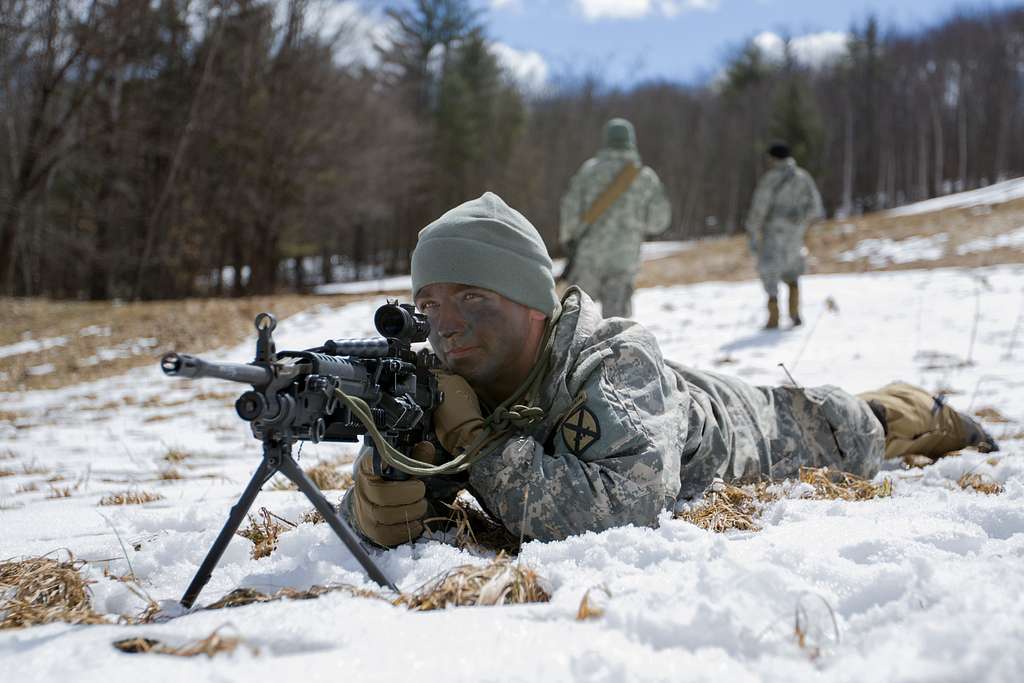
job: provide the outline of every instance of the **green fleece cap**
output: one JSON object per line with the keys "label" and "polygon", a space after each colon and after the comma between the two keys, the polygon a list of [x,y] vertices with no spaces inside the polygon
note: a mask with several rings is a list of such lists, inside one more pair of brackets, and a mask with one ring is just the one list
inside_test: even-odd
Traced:
{"label": "green fleece cap", "polygon": [[421,231],[411,261],[413,297],[426,285],[438,283],[452,283],[474,286],[492,290],[511,300],[551,316],[558,306],[551,260],[544,242],[537,230],[522,214],[508,206],[498,195],[488,191],[480,197],[464,203],[448,211]]}

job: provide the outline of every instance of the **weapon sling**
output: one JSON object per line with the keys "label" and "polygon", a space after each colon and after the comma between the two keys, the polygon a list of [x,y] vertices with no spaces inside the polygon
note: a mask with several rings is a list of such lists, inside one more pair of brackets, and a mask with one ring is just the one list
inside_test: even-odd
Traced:
{"label": "weapon sling", "polygon": [[586,226],[583,231],[574,241],[565,267],[562,272],[566,278],[571,274],[577,248],[596,222],[610,207],[631,185],[641,170],[641,165],[627,162],[613,180],[594,201],[583,215],[582,221]]}

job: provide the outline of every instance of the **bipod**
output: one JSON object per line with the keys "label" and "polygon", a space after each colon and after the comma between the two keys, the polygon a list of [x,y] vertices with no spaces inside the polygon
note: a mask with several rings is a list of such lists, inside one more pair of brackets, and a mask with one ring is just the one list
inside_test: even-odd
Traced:
{"label": "bipod", "polygon": [[208,582],[212,573],[262,488],[273,475],[279,472],[292,481],[307,498],[366,571],[369,577],[380,585],[398,593],[397,587],[387,577],[359,543],[355,535],[318,488],[298,465],[291,455],[290,444],[273,441],[264,441],[264,456],[261,464],[236,503],[231,509],[228,519],[210,549],[180,601],[183,608],[190,609],[203,588]]}

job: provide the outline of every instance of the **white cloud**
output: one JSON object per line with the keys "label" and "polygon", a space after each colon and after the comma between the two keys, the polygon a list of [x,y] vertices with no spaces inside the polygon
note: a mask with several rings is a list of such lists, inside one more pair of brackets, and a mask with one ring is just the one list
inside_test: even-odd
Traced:
{"label": "white cloud", "polygon": [[522,0],[490,0],[490,7],[494,10],[522,10]]}
{"label": "white cloud", "polygon": [[329,3],[321,9],[319,15],[311,17],[314,24],[319,24],[321,35],[331,37],[340,32],[341,36],[337,43],[336,58],[340,63],[356,63],[374,66],[377,62],[378,56],[374,48],[374,44],[386,44],[390,28],[388,22],[382,17],[369,14],[362,10],[356,0],[345,0],[335,3]]}
{"label": "white cloud", "polygon": [[[847,48],[848,34],[835,31],[827,31],[800,36],[790,39],[790,48],[796,61],[809,67],[820,67],[846,54]],[[754,37],[753,42],[767,59],[774,62],[781,62],[784,56],[785,42],[783,38],[773,32],[765,31]]]}
{"label": "white cloud", "polygon": [[549,68],[543,57],[535,51],[521,51],[499,42],[495,42],[489,45],[500,63],[525,90],[532,91],[537,91],[543,88],[547,81],[549,74]]}
{"label": "white cloud", "polygon": [[639,19],[652,14],[658,14],[670,18],[688,10],[697,10],[712,11],[718,8],[719,0],[574,0],[576,6],[587,21],[595,21],[603,19]]}

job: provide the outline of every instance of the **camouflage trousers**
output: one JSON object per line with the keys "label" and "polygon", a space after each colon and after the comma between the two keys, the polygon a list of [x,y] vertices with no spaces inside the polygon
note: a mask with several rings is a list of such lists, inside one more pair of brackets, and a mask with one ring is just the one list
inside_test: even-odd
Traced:
{"label": "camouflage trousers", "polygon": [[603,318],[616,317],[629,318],[632,314],[631,300],[634,290],[635,275],[621,272],[604,273],[588,264],[579,264],[574,267],[573,282],[586,292],[591,298],[601,303]]}
{"label": "camouflage trousers", "polygon": [[890,459],[914,455],[922,455],[935,458],[963,448],[969,444],[963,420],[957,411],[921,388],[909,384],[896,382],[875,391],[859,394],[859,398],[868,401],[875,401],[883,406],[887,428],[885,458]]}
{"label": "camouflage trousers", "polygon": [[767,295],[771,298],[777,298],[779,282],[790,284],[796,283],[799,276],[805,272],[805,260],[801,249],[791,249],[784,253],[777,251],[760,254],[758,260],[758,272]]}

